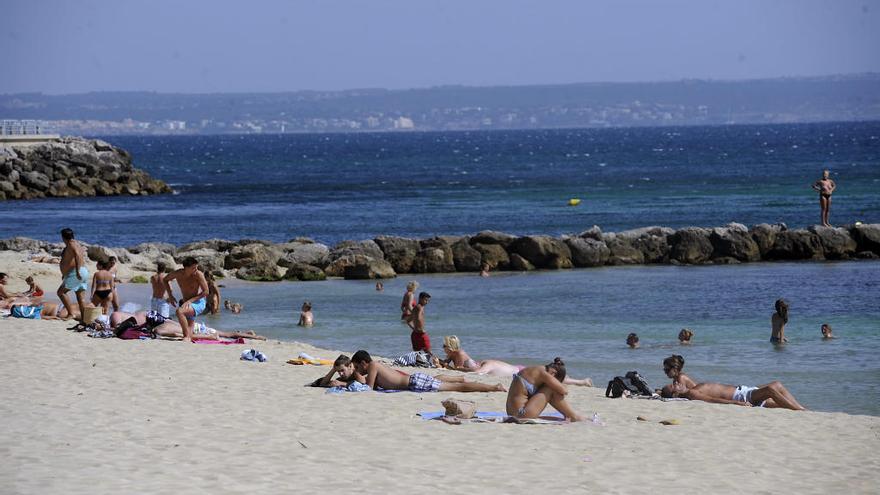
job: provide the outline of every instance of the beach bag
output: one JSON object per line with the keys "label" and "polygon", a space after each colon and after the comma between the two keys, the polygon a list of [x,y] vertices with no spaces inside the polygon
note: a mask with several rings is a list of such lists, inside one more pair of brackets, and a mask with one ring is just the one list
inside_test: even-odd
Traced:
{"label": "beach bag", "polygon": [[82,322],[86,324],[90,324],[94,322],[98,317],[102,315],[102,309],[98,307],[86,307],[84,309],[83,318]]}
{"label": "beach bag", "polygon": [[468,419],[473,418],[476,412],[476,404],[472,401],[448,398],[441,403],[445,409],[445,416],[449,417],[453,417],[461,419]]}
{"label": "beach bag", "polygon": [[637,371],[629,371],[625,376],[630,382],[634,386],[638,389],[638,395],[651,396],[655,393],[647,383],[640,375]]}
{"label": "beach bag", "polygon": [[125,340],[134,340],[144,338],[156,338],[156,334],[143,326],[138,325],[137,320],[133,317],[130,318],[120,323],[114,330],[116,337]]}
{"label": "beach bag", "polygon": [[16,318],[37,319],[41,319],[41,314],[42,306],[24,306],[18,305],[12,307],[11,312],[11,316]]}
{"label": "beach bag", "polygon": [[653,393],[645,380],[641,377],[637,371],[629,371],[624,377],[618,376],[609,382],[606,391],[606,397],[617,398],[626,395],[632,396],[639,395],[651,396]]}

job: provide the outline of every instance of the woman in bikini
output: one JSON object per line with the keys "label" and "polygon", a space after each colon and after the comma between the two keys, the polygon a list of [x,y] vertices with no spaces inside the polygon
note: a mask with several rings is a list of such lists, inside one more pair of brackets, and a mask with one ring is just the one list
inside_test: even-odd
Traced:
{"label": "woman in bikini", "polygon": [[406,323],[409,319],[413,309],[417,303],[415,295],[415,291],[419,285],[417,281],[411,281],[406,285],[406,290],[401,303],[401,319]]}
{"label": "woman in bikini", "polygon": [[480,367],[478,363],[473,360],[466,352],[461,349],[460,339],[456,335],[444,336],[443,350],[445,351],[447,358],[439,361],[443,366],[450,369],[467,372],[471,372],[475,371]]}
{"label": "woman in bikini", "polygon": [[93,277],[91,302],[96,306],[102,306],[102,314],[110,314],[109,309],[112,300],[114,276],[108,269],[108,262],[99,261],[97,264],[97,271]]}
{"label": "woman in bikini", "polygon": [[576,413],[564,398],[568,392],[562,382],[566,375],[566,369],[561,359],[557,357],[554,362],[544,366],[527,367],[514,374],[507,398],[506,409],[508,415],[519,418],[535,418],[539,417],[548,404],[564,415],[567,420],[574,421],[582,421],[587,418]]}

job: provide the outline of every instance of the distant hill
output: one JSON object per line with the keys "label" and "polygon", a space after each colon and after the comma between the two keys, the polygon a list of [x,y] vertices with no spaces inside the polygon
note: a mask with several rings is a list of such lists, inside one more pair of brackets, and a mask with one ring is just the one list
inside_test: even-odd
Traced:
{"label": "distant hill", "polygon": [[254,133],[386,130],[500,129],[725,124],[730,123],[784,123],[830,121],[880,120],[880,73],[837,76],[736,81],[688,80],[673,82],[628,83],[595,83],[556,85],[485,87],[447,86],[406,90],[371,89],[336,91],[302,91],[283,93],[175,94],[143,92],[102,92],[67,95],[22,94],[0,95],[0,119],[41,119],[60,132],[129,133]]}

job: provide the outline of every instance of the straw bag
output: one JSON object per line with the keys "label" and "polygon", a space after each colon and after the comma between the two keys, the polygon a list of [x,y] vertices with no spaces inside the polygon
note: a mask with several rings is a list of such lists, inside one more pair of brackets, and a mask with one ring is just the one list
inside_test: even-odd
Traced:
{"label": "straw bag", "polygon": [[441,403],[445,409],[445,415],[448,417],[455,417],[461,419],[469,419],[474,417],[476,410],[476,404],[472,401],[448,398]]}
{"label": "straw bag", "polygon": [[102,315],[102,309],[98,307],[85,307],[84,310],[83,318],[82,322],[85,324],[89,324],[94,322],[98,317]]}

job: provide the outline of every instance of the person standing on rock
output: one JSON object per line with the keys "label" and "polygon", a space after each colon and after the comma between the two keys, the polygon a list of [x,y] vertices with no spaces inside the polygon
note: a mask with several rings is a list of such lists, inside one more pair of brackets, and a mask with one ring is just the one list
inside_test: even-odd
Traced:
{"label": "person standing on rock", "polygon": [[75,314],[66,293],[74,290],[79,310],[80,320],[84,314],[85,304],[84,294],[89,284],[89,273],[84,264],[84,253],[82,247],[75,239],[74,231],[68,227],[61,231],[61,237],[65,247],[62,252],[59,266],[62,276],[62,283],[57,290],[57,294],[69,315]]}
{"label": "person standing on rock", "polygon": [[[208,292],[208,284],[204,275],[199,269],[197,260],[192,257],[188,257],[183,260],[184,268],[178,269],[167,275],[163,282],[168,295],[167,300],[171,305],[177,307],[176,314],[181,327],[183,331],[184,341],[192,341],[192,323],[195,317],[205,312]],[[179,302],[175,300],[171,283],[176,279],[182,294],[182,298]]]}
{"label": "person standing on rock", "polygon": [[411,342],[413,351],[418,351],[423,350],[430,353],[431,349],[430,337],[425,329],[425,307],[428,303],[431,297],[427,292],[420,292],[418,299],[418,304],[412,309],[412,313],[407,321],[408,326],[412,329],[411,338]]}
{"label": "person standing on rock", "polygon": [[819,196],[821,213],[821,226],[831,227],[829,220],[831,201],[832,194],[836,188],[836,184],[829,176],[829,170],[823,170],[822,179],[817,181],[812,185],[812,189],[819,192]]}

